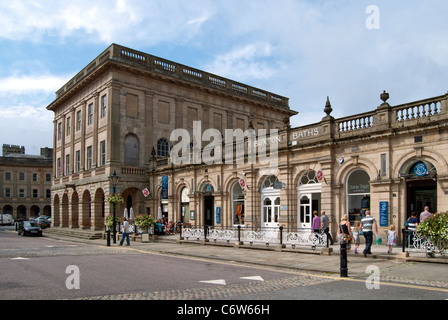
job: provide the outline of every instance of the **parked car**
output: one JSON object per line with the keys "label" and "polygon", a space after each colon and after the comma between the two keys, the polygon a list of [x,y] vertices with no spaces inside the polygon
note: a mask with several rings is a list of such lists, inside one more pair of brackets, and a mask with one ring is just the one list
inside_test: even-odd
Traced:
{"label": "parked car", "polygon": [[48,227],[50,227],[50,225],[49,221],[45,218],[41,216],[37,218],[33,221],[37,223],[37,225],[43,229],[44,229]]}
{"label": "parked car", "polygon": [[33,235],[42,236],[42,229],[38,226],[36,222],[28,221],[23,221],[18,224],[18,235],[26,236],[27,235]]}
{"label": "parked car", "polygon": [[0,214],[0,225],[13,225],[14,221],[13,217],[9,214]]}

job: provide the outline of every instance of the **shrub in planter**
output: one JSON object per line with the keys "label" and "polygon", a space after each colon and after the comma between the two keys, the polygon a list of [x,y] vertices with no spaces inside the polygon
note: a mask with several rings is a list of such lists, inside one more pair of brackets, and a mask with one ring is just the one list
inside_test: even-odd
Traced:
{"label": "shrub in planter", "polygon": [[[113,215],[110,215],[106,217],[105,222],[106,225],[109,230],[112,230],[113,224]],[[121,223],[121,222],[119,217],[116,217],[115,221],[117,226],[118,225]],[[118,229],[117,230],[118,232]]]}
{"label": "shrub in planter", "polygon": [[137,215],[134,220],[136,225],[145,232],[148,232],[149,227],[155,223],[155,222],[151,216],[152,215]]}
{"label": "shrub in planter", "polygon": [[444,257],[445,251],[448,247],[448,211],[443,213],[436,213],[432,215],[419,224],[417,228],[417,235],[424,238],[432,243],[438,249],[440,254]]}

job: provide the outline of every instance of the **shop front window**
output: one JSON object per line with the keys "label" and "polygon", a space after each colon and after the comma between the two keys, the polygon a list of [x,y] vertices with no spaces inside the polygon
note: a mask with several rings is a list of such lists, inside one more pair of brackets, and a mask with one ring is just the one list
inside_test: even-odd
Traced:
{"label": "shop front window", "polygon": [[347,180],[347,209],[350,222],[351,221],[360,220],[365,216],[365,211],[370,210],[370,179],[368,174],[363,170],[359,169],[352,172],[349,176]]}

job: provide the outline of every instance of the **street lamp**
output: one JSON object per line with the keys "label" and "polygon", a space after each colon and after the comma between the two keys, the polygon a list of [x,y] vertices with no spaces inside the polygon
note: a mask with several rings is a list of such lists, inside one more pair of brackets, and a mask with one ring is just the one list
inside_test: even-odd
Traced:
{"label": "street lamp", "polygon": [[[108,177],[110,183],[112,187],[112,192],[115,196],[116,191],[116,187],[118,184],[121,178],[122,177],[117,176],[116,171],[114,170],[112,175]],[[116,218],[116,204],[117,203],[113,202],[113,243],[116,244],[116,231],[117,233],[116,226],[116,222],[115,224]]]}

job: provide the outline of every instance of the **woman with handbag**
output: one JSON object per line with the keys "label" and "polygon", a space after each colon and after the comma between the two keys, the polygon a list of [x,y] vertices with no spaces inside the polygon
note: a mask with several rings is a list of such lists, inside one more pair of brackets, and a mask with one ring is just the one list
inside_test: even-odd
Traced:
{"label": "woman with handbag", "polygon": [[353,234],[352,234],[350,222],[347,220],[347,216],[345,213],[343,216],[342,214],[341,222],[338,228],[338,233],[340,244],[343,240],[346,243],[347,253],[350,251],[351,247],[351,242],[353,238]]}

